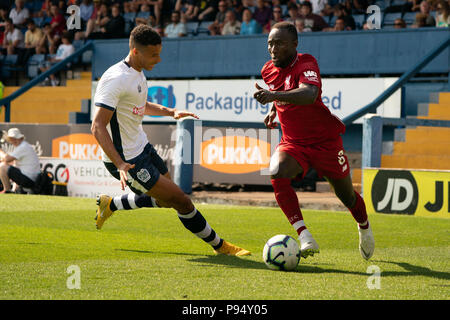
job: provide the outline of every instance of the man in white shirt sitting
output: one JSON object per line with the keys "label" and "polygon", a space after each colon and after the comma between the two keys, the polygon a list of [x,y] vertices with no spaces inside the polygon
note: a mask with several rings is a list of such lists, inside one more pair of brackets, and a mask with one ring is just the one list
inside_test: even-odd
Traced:
{"label": "man in white shirt sitting", "polygon": [[180,12],[176,11],[174,11],[173,13],[172,11],[171,19],[172,23],[168,25],[164,31],[164,36],[170,38],[174,38],[186,36],[187,32],[186,24],[182,22],[180,22]]}
{"label": "man in white shirt sitting", "polygon": [[[7,153],[0,149],[0,178],[3,186],[3,190],[0,193],[11,193],[11,180],[15,182],[19,186],[24,188],[31,189],[35,186],[35,182],[40,172],[40,165],[38,157],[32,146],[24,140],[24,135],[16,128],[10,128],[6,135],[6,140],[15,147],[13,151],[9,153]],[[15,166],[11,164],[15,161]]]}

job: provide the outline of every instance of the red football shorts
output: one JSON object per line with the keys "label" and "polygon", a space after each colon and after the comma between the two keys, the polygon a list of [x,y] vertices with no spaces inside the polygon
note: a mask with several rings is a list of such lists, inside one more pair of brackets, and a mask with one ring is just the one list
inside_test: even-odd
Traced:
{"label": "red football shorts", "polygon": [[324,176],[333,179],[340,179],[346,177],[350,172],[347,156],[345,154],[341,137],[339,135],[336,139],[309,146],[298,145],[293,143],[286,142],[282,140],[277,147],[277,152],[285,152],[295,158],[303,169],[302,179],[310,168],[314,168],[320,177]]}

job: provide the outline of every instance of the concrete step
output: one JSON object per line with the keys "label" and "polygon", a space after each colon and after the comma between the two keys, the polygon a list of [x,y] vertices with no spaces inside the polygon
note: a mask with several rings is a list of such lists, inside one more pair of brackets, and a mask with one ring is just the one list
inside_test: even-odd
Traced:
{"label": "concrete step", "polygon": [[450,128],[426,127],[418,127],[414,129],[406,129],[405,135],[405,141],[412,143],[450,143]]}
{"label": "concrete step", "polygon": [[420,169],[439,169],[450,170],[450,155],[442,155],[438,156],[434,155],[429,155],[405,154],[398,155],[394,154],[392,155],[382,155],[381,163],[381,167],[386,168],[397,168]]}
{"label": "concrete step", "polygon": [[393,154],[399,155],[400,154],[433,155],[438,156],[444,154],[450,154],[450,141],[445,142],[432,142],[434,143],[423,142],[417,143],[419,142],[393,142]]}

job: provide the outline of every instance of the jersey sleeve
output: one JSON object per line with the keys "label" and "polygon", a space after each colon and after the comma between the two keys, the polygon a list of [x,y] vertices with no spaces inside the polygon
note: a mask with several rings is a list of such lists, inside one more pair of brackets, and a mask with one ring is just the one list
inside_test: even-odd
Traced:
{"label": "jersey sleeve", "polygon": [[9,155],[14,158],[20,161],[24,156],[25,154],[24,144],[22,143],[13,150]]}
{"label": "jersey sleeve", "polygon": [[297,71],[299,74],[299,80],[298,87],[302,83],[314,85],[320,88],[321,86],[321,80],[319,68],[316,60],[313,56],[309,55],[305,55],[305,57],[302,57],[304,61],[299,64]]}
{"label": "jersey sleeve", "polygon": [[94,102],[95,106],[104,108],[113,111],[115,110],[119,101],[121,94],[121,89],[122,87],[118,79],[107,77],[102,77],[98,83],[95,94],[94,98]]}

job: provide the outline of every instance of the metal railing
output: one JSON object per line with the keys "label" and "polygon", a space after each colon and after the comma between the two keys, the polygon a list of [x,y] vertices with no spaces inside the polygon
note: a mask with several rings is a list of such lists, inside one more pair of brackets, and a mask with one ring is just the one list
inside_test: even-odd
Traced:
{"label": "metal railing", "polygon": [[[431,61],[450,45],[450,35],[448,38],[434,48],[415,65],[408,71],[406,72],[394,83],[372,102],[359,110],[351,114],[343,119],[344,124],[347,125],[351,124],[352,122],[368,113],[376,113],[376,109],[386,100],[427,65]],[[450,71],[449,74],[449,80],[448,85],[450,91]]]}
{"label": "metal railing", "polygon": [[17,90],[10,95],[0,100],[0,111],[2,106],[4,106],[5,110],[4,122],[10,122],[11,106],[11,102],[18,97],[23,94],[36,85],[43,81],[48,77],[53,74],[65,68],[69,63],[73,62],[85,52],[93,49],[93,45],[91,41],[89,41],[76,51],[70,56],[59,62],[46,71],[34,78],[22,87]]}

